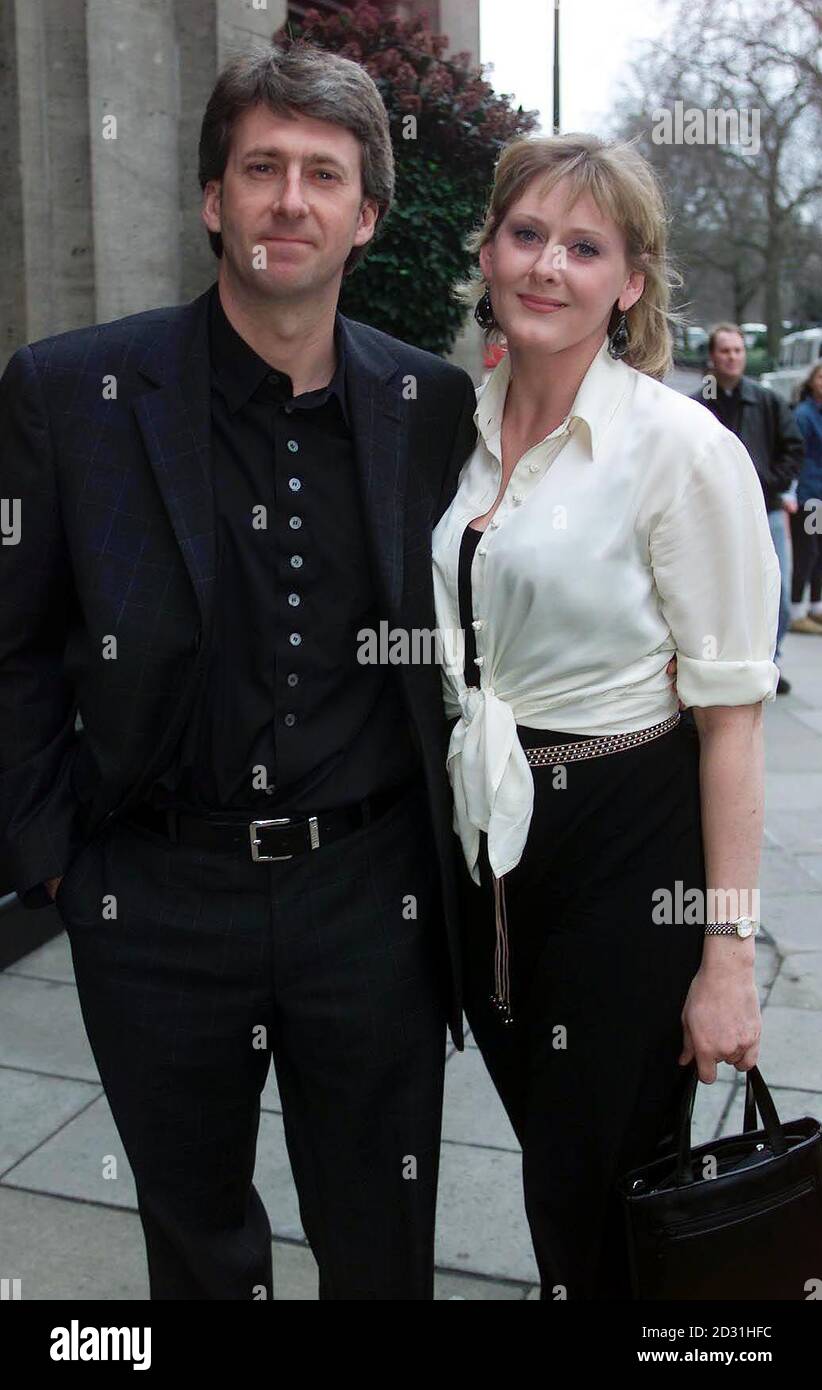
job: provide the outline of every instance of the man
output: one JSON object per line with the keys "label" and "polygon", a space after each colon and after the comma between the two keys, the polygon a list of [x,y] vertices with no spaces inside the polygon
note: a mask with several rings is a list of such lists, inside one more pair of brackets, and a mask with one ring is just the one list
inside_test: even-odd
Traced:
{"label": "man", "polygon": [[199,147],[203,219],[219,262],[217,282],[195,301],[48,338],[15,352],[0,384],[3,494],[19,502],[19,536],[0,550],[0,825],[5,873],[28,908],[55,900],[69,935],[81,1008],[104,1088],[136,1180],[153,1299],[246,1299],[272,1296],[271,1228],[252,1181],[261,1090],[273,1055],[303,1225],[319,1264],[321,1299],[430,1299],[446,1021],[457,1048],[463,1048],[452,828],[439,667],[360,662],[364,631],[434,629],[430,537],[474,442],[475,388],[462,370],[338,314],[340,280],[355,265],[392,201],[393,165],[386,112],[371,78],[350,60],[297,46],[236,59],[221,73],[204,116]]}
{"label": "man", "polygon": [[[790,561],[787,538],[786,513],[795,510],[796,502],[790,491],[791,484],[799,475],[804,455],[802,439],[790,409],[777,394],[744,375],[747,353],[742,329],[731,323],[720,323],[713,328],[708,338],[708,364],[710,374],[702,388],[692,398],[701,401],[724,425],[738,436],[750,454],[762,483],[771,532],[781,571],[781,599],[774,661],[779,665],[783,637],[790,621]],[[777,694],[789,693],[790,684],[780,672]]]}

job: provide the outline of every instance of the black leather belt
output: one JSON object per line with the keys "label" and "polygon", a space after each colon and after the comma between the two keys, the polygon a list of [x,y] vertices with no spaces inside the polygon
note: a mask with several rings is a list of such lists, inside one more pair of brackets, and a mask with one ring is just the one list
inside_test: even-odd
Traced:
{"label": "black leather belt", "polygon": [[370,823],[386,812],[418,784],[412,781],[387,789],[356,804],[312,815],[300,815],[253,819],[249,821],[208,819],[184,811],[155,809],[145,802],[129,813],[126,820],[166,836],[173,842],[228,852],[245,847],[254,861],[282,860],[318,848]]}

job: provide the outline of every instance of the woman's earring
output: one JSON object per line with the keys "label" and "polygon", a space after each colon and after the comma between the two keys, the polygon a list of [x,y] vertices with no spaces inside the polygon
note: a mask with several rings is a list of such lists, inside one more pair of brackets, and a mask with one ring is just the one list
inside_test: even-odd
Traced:
{"label": "woman's earring", "polygon": [[493,326],[495,321],[488,288],[487,287],[484,293],[475,306],[474,315],[475,319],[480,326],[485,330],[489,329]]}
{"label": "woman's earring", "polygon": [[629,345],[629,336],[626,311],[620,311],[620,316],[616,326],[609,336],[609,345],[608,350],[610,355],[617,360],[624,357]]}

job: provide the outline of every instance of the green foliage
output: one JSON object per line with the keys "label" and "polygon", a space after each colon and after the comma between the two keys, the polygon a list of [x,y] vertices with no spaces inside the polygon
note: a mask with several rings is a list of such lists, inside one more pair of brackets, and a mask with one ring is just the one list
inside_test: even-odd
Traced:
{"label": "green foliage", "polygon": [[463,245],[468,232],[482,221],[498,155],[507,141],[537,128],[537,114],[512,108],[509,97],[497,95],[465,52],[444,58],[448,37],[433,34],[425,16],[408,22],[393,17],[385,0],[381,4],[361,3],[330,18],[309,10],[302,25],[292,24],[274,36],[278,45],[301,39],[361,63],[375,81],[389,114],[396,171],[395,200],[365,258],[343,282],[339,308],[345,313],[436,354],[452,349],[466,311],[453,295],[453,286],[468,277],[473,261]]}

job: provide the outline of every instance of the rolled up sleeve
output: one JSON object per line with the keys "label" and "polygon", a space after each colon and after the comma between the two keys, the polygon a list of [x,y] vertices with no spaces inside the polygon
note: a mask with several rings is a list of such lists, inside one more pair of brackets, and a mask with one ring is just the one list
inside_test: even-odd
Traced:
{"label": "rolled up sleeve", "polygon": [[661,608],[676,645],[678,695],[686,706],[740,705],[774,700],[779,673],[774,661],[781,586],[779,564],[771,536],[761,485],[751,458],[736,436],[722,428],[697,446],[676,497],[650,529],[650,557]]}

